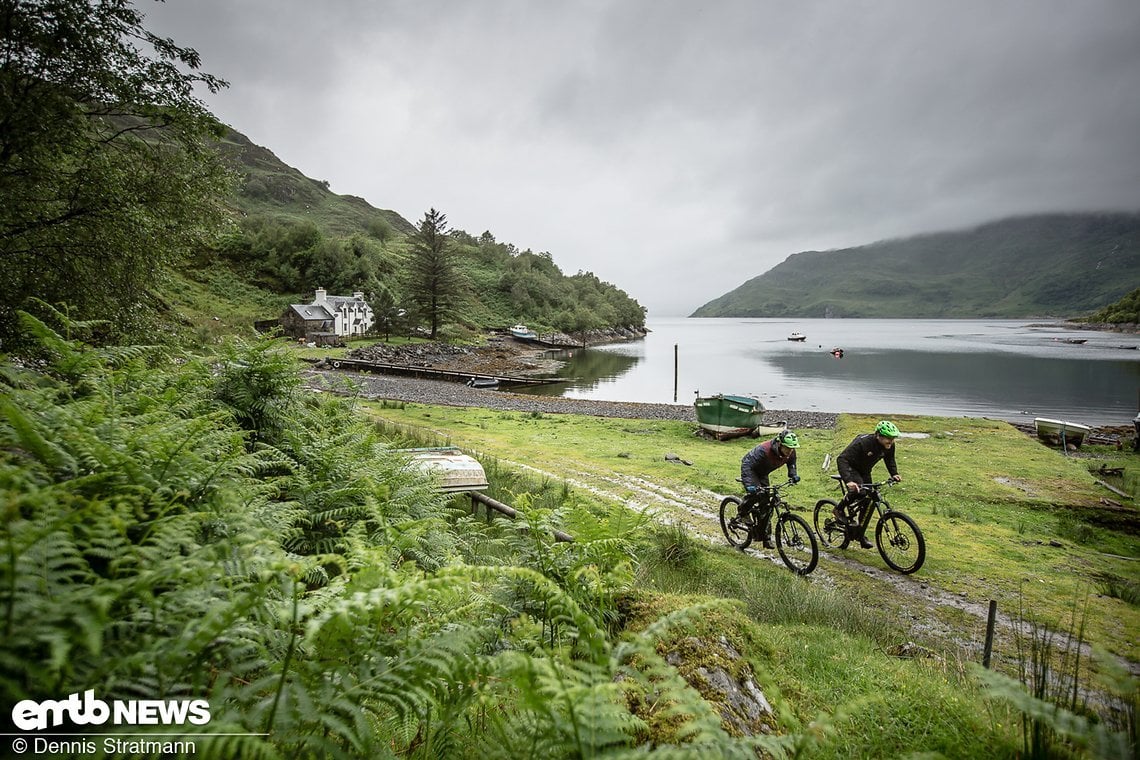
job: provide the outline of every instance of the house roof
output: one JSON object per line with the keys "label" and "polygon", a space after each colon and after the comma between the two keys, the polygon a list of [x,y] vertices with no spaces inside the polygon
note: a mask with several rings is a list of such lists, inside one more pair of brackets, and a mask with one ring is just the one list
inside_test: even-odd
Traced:
{"label": "house roof", "polygon": [[342,306],[363,306],[368,309],[367,301],[351,296],[326,296],[322,304],[313,303],[307,304],[292,304],[288,307],[304,321],[331,320],[335,318],[335,313],[341,310]]}
{"label": "house roof", "polygon": [[304,320],[326,320],[333,319],[334,315],[323,306],[315,304],[291,304],[290,307],[294,312]]}
{"label": "house roof", "polygon": [[356,305],[363,305],[367,306],[367,303],[362,299],[350,296],[326,296],[325,302],[330,305],[335,309],[339,309],[343,304]]}

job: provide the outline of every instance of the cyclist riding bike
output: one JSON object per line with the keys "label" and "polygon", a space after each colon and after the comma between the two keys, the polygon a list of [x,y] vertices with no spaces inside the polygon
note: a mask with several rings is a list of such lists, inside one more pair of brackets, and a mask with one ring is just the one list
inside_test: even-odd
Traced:
{"label": "cyclist riding bike", "polygon": [[741,460],[741,478],[747,495],[741,504],[738,518],[744,518],[753,508],[764,509],[758,527],[765,548],[770,549],[776,548],[769,533],[772,513],[770,499],[765,491],[769,486],[769,474],[786,465],[789,478],[795,484],[801,480],[796,471],[796,450],[799,446],[798,436],[793,431],[785,430],[772,439],[758,445],[748,452]]}
{"label": "cyclist riding bike", "polygon": [[[853,525],[861,523],[861,509],[867,505],[861,498],[860,491],[863,483],[873,483],[872,470],[879,461],[883,461],[893,481],[898,482],[902,480],[896,464],[894,444],[900,429],[892,422],[884,420],[877,424],[873,433],[857,436],[837,458],[837,467],[848,492],[833,511],[834,518],[842,525]],[[863,535],[859,535],[859,545],[866,549],[875,546]]]}

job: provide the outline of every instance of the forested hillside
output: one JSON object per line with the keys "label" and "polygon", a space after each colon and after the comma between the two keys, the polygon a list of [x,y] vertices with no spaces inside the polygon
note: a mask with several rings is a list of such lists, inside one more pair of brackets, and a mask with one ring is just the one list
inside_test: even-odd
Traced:
{"label": "forested hillside", "polygon": [[[226,85],[221,79],[198,71],[198,54],[145,32],[141,13],[128,2],[110,2],[93,9],[84,4],[74,17],[47,6],[30,5],[1,19],[8,53],[0,66],[0,258],[0,348],[17,342],[18,311],[44,312],[44,303],[64,308],[74,319],[99,321],[99,339],[181,343],[214,340],[222,334],[251,331],[254,320],[277,318],[288,303],[307,300],[319,286],[336,295],[363,291],[378,313],[403,315],[397,329],[413,330],[431,318],[457,334],[524,321],[569,332],[614,326],[642,327],[645,312],[628,294],[588,273],[565,277],[548,254],[519,251],[485,233],[477,239],[460,230],[434,229],[446,244],[438,252],[452,272],[445,297],[453,309],[426,316],[413,265],[425,255],[416,238],[424,231],[393,211],[377,209],[360,198],[332,193],[327,182],[308,178],[238,132],[224,128],[191,93],[196,86],[215,91]],[[86,39],[90,55],[56,49],[54,39]],[[148,58],[135,42],[155,51]]]}
{"label": "forested hillside", "polygon": [[695,310],[693,317],[977,317],[1080,316],[1116,301],[1140,282],[1140,213],[1057,214],[1005,219],[967,230],[924,235],[834,251],[794,253],[778,266]]}
{"label": "forested hillside", "polygon": [[1140,288],[1137,288],[1120,300],[1094,313],[1082,321],[1093,323],[1118,324],[1140,324]]}
{"label": "forested hillside", "polygon": [[[216,244],[205,249],[181,272],[185,281],[196,282],[213,294],[206,302],[251,300],[237,288],[235,280],[271,296],[252,300],[276,305],[260,316],[271,319],[287,303],[307,299],[318,286],[336,294],[363,291],[377,313],[404,313],[398,327],[430,326],[433,320],[421,303],[439,303],[440,298],[417,299],[417,257],[425,251],[417,243],[426,221],[444,245],[435,252],[433,264],[447,267],[446,293],[437,293],[448,305],[444,334],[471,329],[505,327],[518,322],[571,333],[591,329],[622,326],[642,327],[645,319],[644,309],[627,293],[587,272],[565,276],[550,253],[521,250],[485,231],[477,237],[446,226],[446,216],[437,211],[412,224],[394,211],[377,209],[358,197],[334,194],[325,182],[308,178],[233,129],[217,144],[226,162],[239,175],[238,190],[229,204],[239,212],[235,224]],[[258,315],[248,312],[239,318],[248,321]]]}

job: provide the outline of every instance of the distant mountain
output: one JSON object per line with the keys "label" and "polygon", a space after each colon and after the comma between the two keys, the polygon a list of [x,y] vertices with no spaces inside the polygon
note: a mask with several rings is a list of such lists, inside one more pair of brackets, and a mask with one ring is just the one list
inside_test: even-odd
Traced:
{"label": "distant mountain", "polygon": [[1072,213],[1009,218],[965,230],[929,234],[834,251],[795,253],[772,269],[696,309],[692,317],[882,317],[886,318],[985,317],[1067,317],[1085,315],[1120,299],[1140,283],[1140,213]]}

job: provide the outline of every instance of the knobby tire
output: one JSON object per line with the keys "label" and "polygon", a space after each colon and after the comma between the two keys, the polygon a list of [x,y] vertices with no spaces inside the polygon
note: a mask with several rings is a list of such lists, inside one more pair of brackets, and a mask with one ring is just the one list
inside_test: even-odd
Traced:
{"label": "knobby tire", "polygon": [[832,548],[845,548],[849,540],[845,531],[841,526],[835,525],[832,510],[839,506],[836,501],[828,499],[818,501],[813,516],[815,530],[820,540],[825,547]]}
{"label": "knobby tire", "polygon": [[737,516],[742,499],[735,496],[728,496],[721,502],[719,516],[721,528],[730,546],[743,550],[749,546],[753,539],[753,533],[751,529],[751,522],[733,528],[730,521]]}
{"label": "knobby tire", "polygon": [[812,572],[818,564],[819,551],[815,536],[811,528],[803,518],[795,514],[785,513],[778,518],[775,531],[777,549],[786,566],[798,575],[806,575]]}
{"label": "knobby tire", "polygon": [[883,514],[876,527],[876,543],[880,554],[888,566],[903,574],[911,574],[920,569],[924,562],[926,552],[923,534],[913,519],[901,512],[890,510]]}

